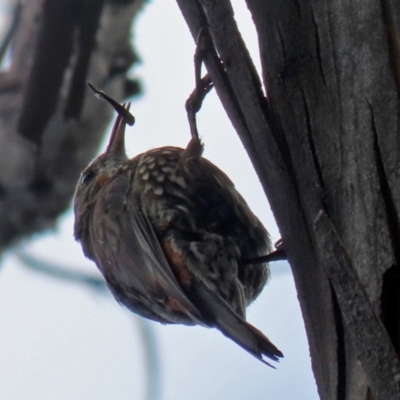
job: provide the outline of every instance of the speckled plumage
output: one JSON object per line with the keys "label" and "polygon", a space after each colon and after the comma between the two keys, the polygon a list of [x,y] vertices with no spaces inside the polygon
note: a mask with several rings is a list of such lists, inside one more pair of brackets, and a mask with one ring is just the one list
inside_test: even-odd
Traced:
{"label": "speckled plumage", "polygon": [[125,117],[118,116],[107,151],[92,162],[83,172],[77,187],[74,204],[75,218],[75,238],[81,242],[84,253],[97,264],[115,298],[133,312],[159,322],[192,325],[198,324],[217,328],[260,360],[264,355],[274,360],[283,355],[264,335],[245,321],[245,309],[260,293],[267,280],[269,272],[266,264],[242,265],[241,260],[269,253],[271,249],[269,235],[258,219],[251,211],[228,177],[213,164],[201,156],[202,144],[193,138],[187,148],[165,147],[154,149],[128,160],[125,154],[124,143]]}

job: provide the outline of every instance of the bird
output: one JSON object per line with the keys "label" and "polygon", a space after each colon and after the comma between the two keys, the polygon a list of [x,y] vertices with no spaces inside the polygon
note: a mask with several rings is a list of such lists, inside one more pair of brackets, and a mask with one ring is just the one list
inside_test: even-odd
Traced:
{"label": "bird", "polygon": [[217,329],[259,360],[274,368],[266,359],[277,361],[284,355],[262,332],[246,321],[246,308],[261,292],[269,277],[269,266],[262,261],[242,262],[271,253],[271,241],[267,230],[253,213],[228,176],[215,165],[202,156],[204,147],[195,128],[191,129],[192,137],[186,148],[168,146],[152,149],[128,159],[125,149],[125,126],[134,122],[129,103],[121,105],[102,92],[92,88],[102,97],[111,103],[118,112],[106,151],[93,160],[80,176],[74,198],[74,238],[81,243],[84,255],[96,264],[115,299],[131,311],[145,318],[165,324],[198,325]]}

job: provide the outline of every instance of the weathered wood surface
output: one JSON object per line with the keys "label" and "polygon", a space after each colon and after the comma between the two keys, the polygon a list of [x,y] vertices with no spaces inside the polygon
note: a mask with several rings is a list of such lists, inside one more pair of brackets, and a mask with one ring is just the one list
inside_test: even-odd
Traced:
{"label": "weathered wood surface", "polygon": [[[399,339],[400,335],[400,224],[399,139],[400,3],[391,1],[341,2],[284,0],[280,1],[246,0],[258,34],[263,73],[261,78],[267,91],[266,97],[235,22],[229,0],[177,0],[194,38],[201,26],[208,26],[210,31],[209,50],[205,57],[206,65],[223,104],[257,171],[277,221],[293,272],[309,341],[312,364],[321,400],[400,399]],[[325,218],[316,219],[321,211]],[[345,277],[353,277],[350,283]]]}
{"label": "weathered wood surface", "polygon": [[[257,171],[278,223],[293,272],[308,336],[313,368],[322,400],[399,400],[400,303],[399,174],[400,3],[389,0],[351,1],[280,1],[246,0],[258,34],[263,71],[259,78],[235,23],[229,0],[176,0],[195,38],[201,26],[209,26],[209,48],[205,56],[206,65],[221,100]],[[12,60],[10,68],[0,74],[0,246],[2,250],[24,237],[52,226],[70,203],[79,172],[95,154],[112,112],[104,102],[88,101],[87,79],[119,100],[137,91],[137,84],[128,80],[126,73],[136,58],[129,41],[131,23],[142,1],[58,0],[25,0],[12,42]],[[263,93],[262,81],[269,97]]]}
{"label": "weathered wood surface", "polygon": [[65,2],[56,0],[30,0],[23,2],[11,43],[11,63],[9,69],[0,73],[0,253],[8,246],[29,235],[53,226],[58,216],[69,207],[80,172],[94,156],[112,115],[112,111],[105,102],[93,101],[93,93],[87,88],[86,81],[90,81],[119,100],[138,92],[137,83],[127,79],[127,71],[136,60],[136,56],[131,47],[130,35],[132,22],[143,1],[70,0]]}

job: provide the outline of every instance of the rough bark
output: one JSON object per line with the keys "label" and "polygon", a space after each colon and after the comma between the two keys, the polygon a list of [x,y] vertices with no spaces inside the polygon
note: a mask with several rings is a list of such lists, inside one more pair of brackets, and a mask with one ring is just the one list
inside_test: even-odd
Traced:
{"label": "rough bark", "polygon": [[377,399],[400,399],[400,366],[398,357],[400,338],[400,233],[399,150],[400,4],[390,0],[345,2],[283,0],[279,1],[246,0],[258,34],[262,66],[262,78],[268,97],[262,92],[261,83],[237,27],[229,0],[176,0],[195,39],[201,26],[208,26],[210,35],[204,61],[220,98],[256,169],[277,221],[293,272],[309,341],[312,364],[321,399],[358,400]]}
{"label": "rough bark", "polygon": [[105,102],[94,101],[86,85],[88,80],[105,90],[119,100],[138,92],[137,82],[128,80],[126,73],[136,58],[130,44],[130,33],[132,21],[143,1],[70,0],[65,2],[56,0],[30,0],[22,3],[11,41],[11,63],[9,68],[0,74],[0,255],[6,247],[31,234],[53,226],[58,216],[69,207],[80,172],[95,155],[112,112]]}
{"label": "rough bark", "polygon": [[[210,34],[204,60],[223,104],[257,171],[276,218],[294,275],[309,341],[313,367],[321,399],[356,400],[400,399],[400,309],[399,180],[400,3],[389,0],[373,0],[348,2],[317,0],[247,1],[258,35],[263,71],[261,78],[257,74],[236,25],[229,0],[176,0],[195,38],[202,26],[208,26]],[[11,67],[0,74],[0,251],[26,236],[54,225],[57,217],[70,203],[79,173],[95,153],[112,110],[103,102],[88,101],[84,81],[89,80],[119,100],[136,91],[137,85],[127,79],[126,72],[136,59],[129,42],[130,24],[142,2],[138,0],[72,0],[66,3],[55,0],[30,0],[24,2],[12,43]],[[261,79],[268,96],[262,90]]]}

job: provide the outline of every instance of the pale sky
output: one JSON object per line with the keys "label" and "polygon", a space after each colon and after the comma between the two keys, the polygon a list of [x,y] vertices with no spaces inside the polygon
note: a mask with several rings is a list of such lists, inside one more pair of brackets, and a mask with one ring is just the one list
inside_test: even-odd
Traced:
{"label": "pale sky", "polygon": [[[143,367],[143,343],[140,339],[137,321],[134,316],[117,304],[111,296],[98,294],[81,287],[51,279],[25,269],[11,251],[3,258],[0,285],[0,400],[143,400],[145,391],[145,371]],[[162,376],[162,400],[264,399],[273,400],[314,400],[318,398],[310,364],[309,352],[292,276],[286,263],[271,264],[272,278],[260,297],[248,310],[248,320],[267,335],[285,355],[275,371],[264,365],[217,331],[198,327],[164,326],[151,322],[157,336]],[[132,72],[143,81],[144,94],[133,101],[131,109],[136,118],[136,125],[127,131],[127,149],[130,157],[154,147],[168,145],[186,146],[190,136],[183,103],[194,86],[193,65],[194,42],[174,0],[154,0],[143,11],[133,34],[143,64]],[[199,130],[205,144],[205,156],[225,171],[270,232],[274,243],[280,237],[269,206],[253,169],[214,92],[207,97],[199,116]],[[37,237],[26,245],[26,250],[38,257],[98,275],[95,265],[83,257],[79,244],[75,243],[72,236],[73,215],[70,210],[61,219],[57,230]],[[253,54],[257,54],[257,44],[248,13],[242,1],[236,0],[235,5],[240,26]]]}

